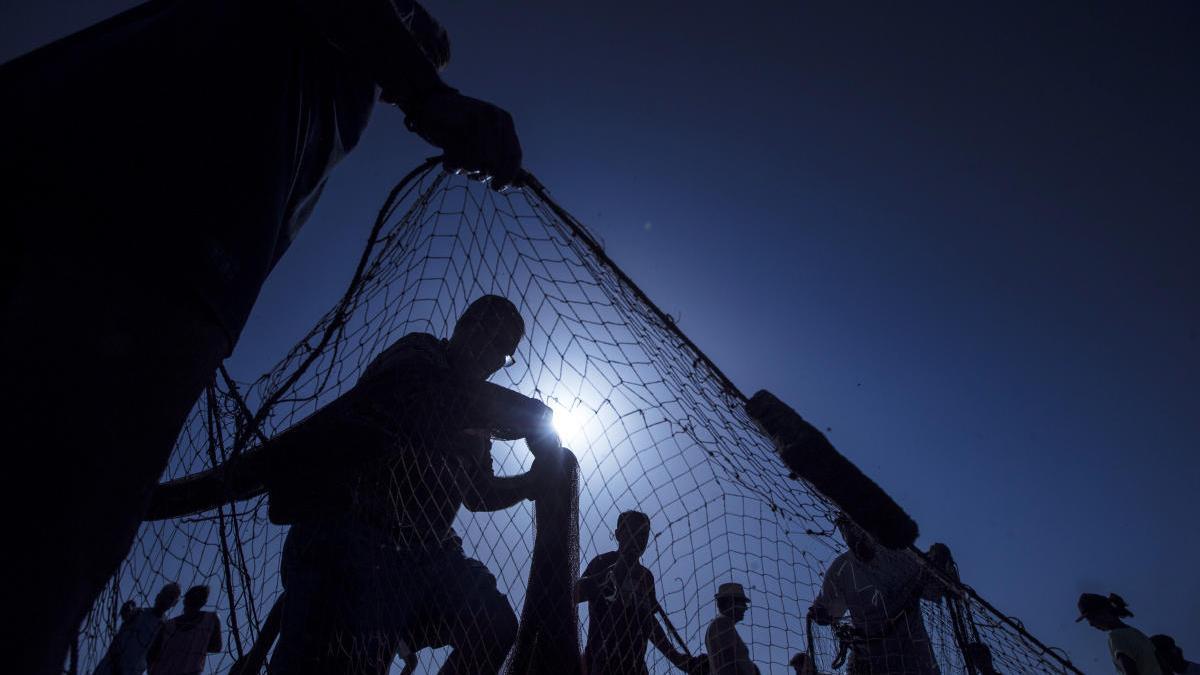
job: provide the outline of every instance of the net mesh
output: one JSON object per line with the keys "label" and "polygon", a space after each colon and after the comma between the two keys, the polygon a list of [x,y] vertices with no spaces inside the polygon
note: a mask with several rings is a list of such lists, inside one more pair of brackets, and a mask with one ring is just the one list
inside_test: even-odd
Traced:
{"label": "net mesh", "polygon": [[[579,531],[582,562],[616,548],[611,536],[619,513],[633,508],[651,516],[652,537],[641,563],[653,574],[661,607],[693,655],[703,651],[706,628],[716,613],[713,597],[720,582],[743,584],[753,604],[739,630],[761,672],[789,672],[793,654],[811,651],[820,672],[833,672],[840,642],[830,628],[806,624],[806,612],[822,589],[822,578],[845,546],[832,524],[833,508],[803,482],[789,477],[770,444],[744,412],[744,401],[643,297],[595,253],[595,243],[550,202],[528,189],[499,194],[426,165],[390,197],[351,290],[273,369],[252,381],[238,383],[221,372],[198,403],[178,440],[164,481],[210,469],[295,425],[352,388],[371,359],[402,336],[417,332],[445,338],[468,303],[484,294],[502,295],[516,304],[527,326],[514,363],[491,380],[550,405],[563,445],[573,450],[579,465]],[[265,494],[187,517],[144,524],[128,557],[88,616],[78,639],[76,670],[91,673],[121,624],[119,608],[128,600],[145,607],[164,583],[207,584],[225,635],[223,650],[207,657],[206,672],[225,672],[252,648],[282,588],[280,573],[288,528],[270,523]],[[1067,666],[1012,623],[964,592],[920,602],[920,617],[941,672],[1069,672]],[[474,513],[461,508],[453,522],[468,561],[482,562],[513,607],[523,607],[534,538],[534,506],[526,501],[498,512]],[[523,442],[494,441],[490,452],[496,475],[515,475],[530,469],[532,458]],[[379,580],[378,604],[415,591],[417,573],[408,569]],[[446,647],[422,650],[416,672],[436,672],[450,654]],[[679,672],[652,647],[645,657],[650,673]],[[995,671],[984,664],[972,643],[985,645]],[[460,584],[463,575],[446,567],[444,585]],[[586,627],[588,604],[581,604],[581,627]]]}

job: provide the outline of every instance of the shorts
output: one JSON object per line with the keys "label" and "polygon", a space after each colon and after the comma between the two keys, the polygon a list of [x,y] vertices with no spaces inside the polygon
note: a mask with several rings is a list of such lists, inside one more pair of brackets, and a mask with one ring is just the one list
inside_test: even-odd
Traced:
{"label": "shorts", "polygon": [[378,529],[343,518],[293,525],[283,548],[282,573],[285,591],[280,642],[271,661],[270,673],[319,672],[386,673],[403,640],[413,652],[426,647],[460,646],[475,643],[511,643],[517,617],[487,567],[452,544],[442,548],[400,549]]}

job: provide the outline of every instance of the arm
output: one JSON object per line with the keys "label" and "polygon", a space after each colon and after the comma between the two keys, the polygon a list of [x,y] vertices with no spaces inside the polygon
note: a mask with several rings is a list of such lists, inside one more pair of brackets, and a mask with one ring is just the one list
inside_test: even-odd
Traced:
{"label": "arm", "polygon": [[346,449],[338,461],[344,463],[368,458],[371,451],[386,447],[389,441],[384,429],[354,409],[360,405],[357,386],[302,421],[259,446],[243,453],[212,469],[179,479],[160,484],[153,494],[145,520],[158,520],[178,517],[215,508],[221,504],[253,497],[263,493],[268,480],[289,480],[306,473],[320,474],[325,465],[323,458],[330,448]]}
{"label": "arm", "polygon": [[208,653],[216,653],[221,651],[222,647],[222,632],[220,622],[215,613],[210,615],[213,627],[207,649]]}
{"label": "arm", "polygon": [[689,658],[685,655],[679,652],[669,640],[665,632],[657,619],[652,615],[647,618],[651,625],[649,639],[656,649],[670,662],[676,667],[685,671],[689,663]]}
{"label": "arm", "polygon": [[600,596],[601,589],[604,583],[608,567],[601,565],[601,558],[597,557],[590,561],[575,586],[575,603],[596,601]]}
{"label": "arm", "polygon": [[[483,443],[483,457],[475,461],[468,460],[464,477],[467,483],[462,491],[464,507],[473,512],[486,512],[506,509],[525,499],[534,500],[549,478],[551,459],[543,455],[544,449],[534,450],[535,459],[530,471],[515,476],[505,477],[495,476],[491,466],[490,441],[463,433],[466,444]],[[526,440],[531,450],[541,442],[531,438]],[[557,446],[556,438],[553,443]]]}
{"label": "arm", "polygon": [[415,0],[295,0],[315,30],[343,52],[381,86],[384,100],[395,104],[406,113],[406,126],[432,144],[445,150],[445,164],[449,169],[460,168],[494,177],[493,187],[500,189],[518,179],[522,154],[511,115],[489,103],[464,96],[443,82],[436,71],[449,60],[449,45],[444,32]]}
{"label": "arm", "polygon": [[160,627],[156,632],[154,637],[148,650],[146,659],[147,665],[147,671],[152,671],[154,665],[159,659],[161,652],[163,641],[163,634],[164,630]]}
{"label": "arm", "polygon": [[437,70],[448,58],[448,43],[442,38],[446,52],[442,57],[442,63],[435,63],[434,45],[420,43],[412,28],[412,23],[420,10],[423,19],[428,17],[416,2],[408,0],[295,0],[302,14],[313,28],[370,75],[394,102],[404,109],[438,91],[450,89],[439,77]]}

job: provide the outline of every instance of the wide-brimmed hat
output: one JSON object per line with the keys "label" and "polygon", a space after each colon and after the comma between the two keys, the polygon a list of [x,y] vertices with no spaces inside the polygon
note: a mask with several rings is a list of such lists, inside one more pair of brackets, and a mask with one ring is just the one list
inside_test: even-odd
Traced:
{"label": "wide-brimmed hat", "polygon": [[734,582],[721,583],[714,598],[726,598],[739,599],[749,603],[749,600],[741,584]]}

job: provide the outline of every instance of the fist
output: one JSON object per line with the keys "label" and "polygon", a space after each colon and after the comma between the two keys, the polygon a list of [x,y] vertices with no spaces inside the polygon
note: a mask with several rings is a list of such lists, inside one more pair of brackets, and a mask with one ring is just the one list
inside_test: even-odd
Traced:
{"label": "fist", "polygon": [[522,152],[511,115],[493,104],[465,96],[452,89],[447,88],[433,93],[413,107],[406,120],[406,126],[428,142],[444,150],[444,165],[449,170],[466,172],[471,176],[489,182],[492,188],[498,190],[513,184],[521,172]]}

